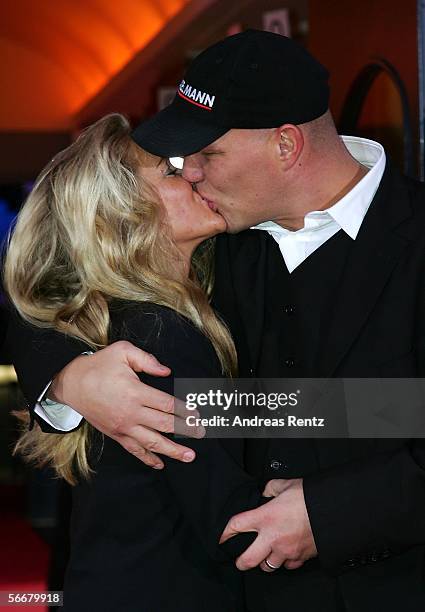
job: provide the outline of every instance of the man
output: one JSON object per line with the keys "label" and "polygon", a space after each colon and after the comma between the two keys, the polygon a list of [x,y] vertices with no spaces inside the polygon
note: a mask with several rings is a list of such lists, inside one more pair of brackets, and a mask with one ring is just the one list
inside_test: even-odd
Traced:
{"label": "man", "polygon": [[[246,31],[210,47],[191,64],[172,105],[134,131],[134,141],[158,156],[184,156],[183,176],[226,219],[229,234],[217,238],[214,304],[230,327],[238,349],[240,375],[264,377],[421,377],[425,366],[424,206],[422,185],[403,178],[387,163],[381,145],[357,138],[339,139],[328,109],[327,72],[292,40],[266,32]],[[276,497],[264,505],[230,520],[221,541],[241,531],[259,531],[259,536],[236,563],[246,574],[248,608],[263,610],[337,611],[420,610],[425,606],[424,558],[425,528],[425,450],[422,440],[278,439],[247,441],[246,469],[263,481],[276,480]],[[46,383],[54,378],[48,397],[76,409],[41,402],[32,413],[44,429],[71,430],[84,417],[146,463],[161,469],[160,453],[190,462],[195,457],[191,450],[159,435],[173,430],[172,398],[142,385],[133,371],[145,371],[158,376],[170,374],[155,359],[126,343],[118,343],[90,356],[80,356],[83,346],[53,333],[41,334],[17,322],[11,335],[17,369],[31,409],[44,396]]]}

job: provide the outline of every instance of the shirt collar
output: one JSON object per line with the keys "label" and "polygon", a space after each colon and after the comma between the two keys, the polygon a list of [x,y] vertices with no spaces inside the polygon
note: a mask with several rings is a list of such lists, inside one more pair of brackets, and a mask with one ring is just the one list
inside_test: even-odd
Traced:
{"label": "shirt collar", "polygon": [[386,159],[384,148],[377,142],[363,138],[351,136],[340,136],[351,155],[360,163],[369,168],[369,172],[344,196],[331,207],[323,211],[312,211],[305,216],[305,224],[303,228],[294,232],[286,229],[272,221],[266,221],[255,226],[250,229],[260,229],[275,232],[281,235],[311,232],[324,226],[333,221],[353,239],[356,238],[364,218],[378,188],[385,169]]}

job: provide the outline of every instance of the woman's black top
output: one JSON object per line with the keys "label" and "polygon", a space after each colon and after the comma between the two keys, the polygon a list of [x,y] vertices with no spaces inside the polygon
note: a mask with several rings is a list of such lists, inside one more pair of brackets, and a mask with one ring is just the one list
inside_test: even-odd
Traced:
{"label": "woman's black top", "polygon": [[[90,461],[96,472],[90,480],[80,482],[73,490],[73,508],[71,524],[71,554],[64,585],[64,612],[81,612],[97,610],[104,612],[238,612],[244,610],[243,599],[242,574],[234,567],[234,560],[253,540],[252,533],[237,536],[224,545],[218,545],[219,538],[229,518],[238,512],[258,506],[262,500],[257,484],[243,469],[243,440],[194,439],[188,438],[177,440],[196,450],[197,456],[194,462],[187,464],[166,458],[164,470],[155,470],[145,465],[110,438],[95,432],[90,449]],[[172,394],[174,377],[220,378],[220,366],[212,344],[191,322],[168,308],[152,304],[120,305],[111,309],[112,341],[125,339],[155,355],[161,363],[170,367],[173,374],[165,378],[140,374],[143,382]]]}

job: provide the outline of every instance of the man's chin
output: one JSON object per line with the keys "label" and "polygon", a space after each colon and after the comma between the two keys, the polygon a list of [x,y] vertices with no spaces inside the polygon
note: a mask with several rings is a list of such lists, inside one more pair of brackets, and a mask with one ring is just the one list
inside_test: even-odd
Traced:
{"label": "man's chin", "polygon": [[236,234],[250,228],[251,226],[250,222],[247,220],[245,223],[243,219],[239,219],[236,221],[228,217],[222,212],[217,207],[216,213],[220,215],[223,219],[226,225],[225,232],[231,234]]}

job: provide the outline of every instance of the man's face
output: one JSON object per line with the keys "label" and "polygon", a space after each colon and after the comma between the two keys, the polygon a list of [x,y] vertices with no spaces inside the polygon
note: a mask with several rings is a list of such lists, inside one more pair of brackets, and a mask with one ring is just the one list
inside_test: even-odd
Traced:
{"label": "man's face", "polygon": [[195,185],[202,197],[208,201],[209,206],[221,214],[227,223],[227,231],[233,233],[237,232],[266,220],[272,220],[281,213],[282,201],[281,169],[279,162],[279,147],[276,143],[274,130],[255,130],[233,129],[199,152],[185,158],[183,168],[183,177]]}

